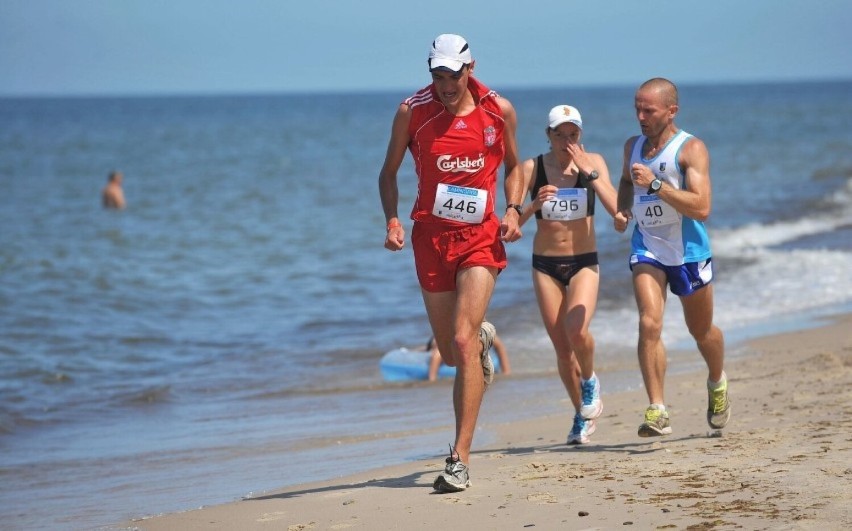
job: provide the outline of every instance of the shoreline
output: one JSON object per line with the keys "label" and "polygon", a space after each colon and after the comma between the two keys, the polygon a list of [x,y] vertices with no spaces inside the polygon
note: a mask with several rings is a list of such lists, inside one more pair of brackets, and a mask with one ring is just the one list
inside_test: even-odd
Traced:
{"label": "shoreline", "polygon": [[135,519],[120,524],[122,529],[264,529],[286,526],[289,530],[326,529],[432,528],[453,521],[455,526],[479,528],[512,527],[577,528],[629,526],[704,529],[715,528],[786,529],[837,528],[852,525],[852,346],[850,333],[852,313],[825,319],[820,327],[771,335],[746,341],[742,346],[754,353],[726,362],[734,416],[720,437],[714,435],[705,423],[706,396],[704,371],[677,374],[670,371],[666,383],[666,398],[672,417],[673,435],[644,439],[635,434],[647,401],[644,388],[604,396],[606,406],[590,445],[565,446],[564,414],[499,424],[480,419],[480,428],[493,432],[493,444],[474,446],[470,466],[473,485],[466,493],[434,494],[430,482],[442,468],[442,457],[402,463],[334,479],[290,486],[238,501],[182,512]]}

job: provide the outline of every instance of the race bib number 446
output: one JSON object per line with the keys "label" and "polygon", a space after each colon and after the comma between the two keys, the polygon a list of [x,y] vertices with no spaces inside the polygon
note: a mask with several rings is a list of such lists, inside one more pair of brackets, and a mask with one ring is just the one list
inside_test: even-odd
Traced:
{"label": "race bib number 446", "polygon": [[442,218],[473,224],[480,223],[484,218],[488,195],[486,190],[474,188],[470,188],[440,183],[438,186],[432,214]]}

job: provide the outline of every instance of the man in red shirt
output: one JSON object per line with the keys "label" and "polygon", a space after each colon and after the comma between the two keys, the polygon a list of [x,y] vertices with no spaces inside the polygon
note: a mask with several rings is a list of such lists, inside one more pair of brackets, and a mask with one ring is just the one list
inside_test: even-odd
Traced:
{"label": "man in red shirt", "polygon": [[[460,35],[442,34],[433,41],[428,62],[433,82],[402,102],[395,115],[386,156],[379,177],[379,190],[387,225],[385,247],[393,252],[404,248],[405,231],[399,219],[397,174],[407,149],[412,154],[418,179],[418,193],[410,216],[414,223],[411,236],[418,279],[434,337],[446,365],[458,367],[453,392],[456,432],[444,472],[437,477],[432,487],[439,492],[457,492],[470,486],[468,466],[473,435],[485,388],[493,377],[493,365],[488,354],[495,335],[494,326],[483,320],[499,273],[507,264],[504,242],[514,242],[522,236],[518,223],[523,197],[522,182],[515,135],[517,117],[511,103],[473,78],[474,62],[467,42]],[[505,169],[504,190],[507,206],[501,220],[495,212],[498,169],[502,163]]]}

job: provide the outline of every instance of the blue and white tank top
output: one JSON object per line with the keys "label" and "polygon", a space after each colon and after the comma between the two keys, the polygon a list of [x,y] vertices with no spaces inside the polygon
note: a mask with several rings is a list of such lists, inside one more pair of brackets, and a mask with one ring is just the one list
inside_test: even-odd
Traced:
{"label": "blue and white tank top", "polygon": [[[667,266],[675,266],[706,260],[711,257],[710,243],[704,224],[681,214],[655,194],[647,194],[648,190],[634,187],[633,217],[636,223],[632,237],[632,253],[648,257],[658,261]],[[642,158],[642,149],[648,137],[640,135],[633,145],[629,166],[638,163],[648,166],[655,175],[670,186],[677,189],[688,189],[688,185],[678,163],[678,159],[681,148],[693,136],[680,129],[657,155],[649,159]]]}

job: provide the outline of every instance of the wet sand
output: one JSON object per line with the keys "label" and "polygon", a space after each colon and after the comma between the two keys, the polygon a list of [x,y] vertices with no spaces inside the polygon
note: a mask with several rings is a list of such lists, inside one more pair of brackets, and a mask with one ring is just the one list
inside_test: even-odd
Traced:
{"label": "wet sand", "polygon": [[[648,400],[643,390],[606,395],[606,373],[602,374],[605,409],[589,445],[566,447],[564,415],[496,425],[481,417],[479,428],[497,433],[495,443],[483,448],[475,443],[470,465],[473,487],[459,494],[436,494],[430,484],[443,467],[442,456],[426,461],[409,462],[332,480],[293,486],[232,503],[123,522],[121,528],[156,530],[239,529],[243,530],[438,529],[605,529],[632,527],[639,529],[847,529],[852,527],[852,314],[828,320],[824,327],[769,336],[746,343],[753,353],[726,364],[734,416],[719,436],[706,425],[706,372],[671,375],[666,380],[666,397],[674,433],[662,438],[639,438],[636,432]],[[290,463],[288,471],[298,474],[298,463]]]}

